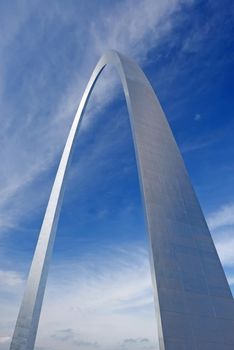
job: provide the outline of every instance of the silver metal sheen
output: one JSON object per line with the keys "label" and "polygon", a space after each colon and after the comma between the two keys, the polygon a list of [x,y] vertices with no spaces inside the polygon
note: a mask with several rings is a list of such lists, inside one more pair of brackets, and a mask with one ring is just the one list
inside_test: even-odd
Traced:
{"label": "silver metal sheen", "polygon": [[71,128],[62,156],[50,196],[28,278],[26,287],[10,347],[10,350],[32,350],[34,346],[49,267],[66,179],[74,144],[85,107],[93,87],[100,73],[107,64],[113,64],[118,71],[126,98],[135,150],[139,177],[149,239],[152,278],[155,297],[160,350],[234,350],[234,304],[232,295],[201,209],[193,189],[182,158],[162,109],[150,84],[142,71],[135,63],[115,51],[111,51],[103,55],[94,70],[86,88]]}

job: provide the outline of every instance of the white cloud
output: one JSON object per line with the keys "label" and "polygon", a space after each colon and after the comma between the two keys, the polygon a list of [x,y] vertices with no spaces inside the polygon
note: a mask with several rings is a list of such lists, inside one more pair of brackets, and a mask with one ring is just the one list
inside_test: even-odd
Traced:
{"label": "white cloud", "polygon": [[0,270],[0,288],[8,288],[17,287],[23,284],[23,280],[21,276],[18,272],[9,270]]}
{"label": "white cloud", "polygon": [[[60,153],[66,138],[69,126],[86,83],[95,64],[100,55],[107,49],[114,48],[136,59],[140,62],[144,61],[150,48],[160,43],[166,33],[170,32],[173,26],[173,13],[180,9],[182,2],[178,0],[168,1],[141,0],[137,1],[128,0],[104,9],[91,18],[79,18],[79,12],[76,16],[77,25],[74,29],[77,37],[77,43],[85,42],[84,48],[81,52],[84,58],[73,73],[73,79],[63,87],[63,92],[58,100],[52,102],[47,115],[41,115],[41,91],[49,90],[47,77],[50,73],[50,61],[45,61],[34,79],[29,80],[29,75],[24,75],[21,86],[32,84],[28,87],[30,103],[30,107],[26,114],[22,114],[19,121],[16,113],[18,107],[6,102],[1,111],[1,115],[6,116],[1,123],[1,136],[0,161],[4,166],[0,176],[0,208],[1,212],[0,229],[6,230],[18,224],[42,204],[44,205],[48,194],[50,183],[42,184],[35,183],[41,176],[46,177],[46,171],[51,169]],[[116,79],[107,73],[94,92],[93,104],[90,108],[90,114],[100,110],[113,96],[115,89],[110,89],[111,84],[116,84]],[[39,33],[46,33],[47,26],[54,17],[53,11],[56,15],[56,22],[61,16],[61,23],[68,22],[71,14],[66,8],[51,5],[43,16]],[[27,17],[24,13],[22,20],[18,20],[11,36],[6,36],[3,47],[13,45],[13,40],[16,36],[20,37],[21,31],[25,30],[25,19],[36,12],[35,5],[31,14],[27,8]],[[28,50],[33,53],[34,41],[28,43]],[[81,25],[85,26],[85,31],[81,30]],[[87,21],[91,24],[88,28],[86,25]],[[6,67],[2,64],[1,71]]]}
{"label": "white cloud", "polygon": [[[53,265],[49,275],[48,287],[46,291],[39,328],[36,349],[63,350],[65,341],[70,350],[76,350],[78,345],[80,350],[91,349],[115,350],[119,348],[126,349],[127,343],[131,349],[130,338],[136,342],[136,348],[140,350],[151,349],[157,349],[157,327],[156,323],[148,255],[147,251],[137,245],[129,246],[105,247],[105,251],[100,252],[94,256],[89,254],[79,260],[62,262],[58,265]],[[4,300],[1,287],[0,291],[0,306],[1,312],[0,327],[2,335],[2,350],[10,339],[16,319],[23,290],[23,279],[16,271],[0,271],[1,282],[8,284],[8,298]],[[9,299],[9,291],[15,291]]]}
{"label": "white cloud", "polygon": [[230,203],[222,206],[217,210],[209,215],[207,219],[208,225],[213,235],[214,241],[221,260],[224,265],[228,267],[234,267],[234,203]]}
{"label": "white cloud", "polygon": [[[82,350],[88,346],[93,347],[99,345],[101,349],[115,349],[123,343],[125,339],[148,339],[147,344],[156,349],[156,335],[157,329],[154,311],[152,290],[148,256],[147,252],[137,246],[118,248],[107,248],[107,252],[98,257],[89,256],[80,262],[69,262],[63,265],[54,267],[51,273],[42,313],[38,338],[38,346],[45,344],[51,348],[63,348],[61,337],[65,337],[70,349],[75,349],[78,343]],[[139,349],[145,349],[145,342],[136,341]],[[88,340],[89,344],[85,344]]]}
{"label": "white cloud", "polygon": [[19,310],[20,300],[22,297],[24,285],[24,280],[22,276],[18,271],[10,270],[5,270],[1,269],[0,272],[0,333],[0,350],[5,350],[9,348],[9,343],[11,338],[11,334],[13,330],[13,326],[16,320],[18,311]]}
{"label": "white cloud", "polygon": [[148,350],[155,349],[155,345],[147,338],[128,338],[124,340],[122,344],[121,349],[129,350],[132,349],[141,349]]}
{"label": "white cloud", "polygon": [[234,274],[233,276],[229,276],[227,277],[228,281],[231,286],[234,285]]}
{"label": "white cloud", "polygon": [[4,344],[9,342],[10,338],[9,336],[0,336],[0,344]]}
{"label": "white cloud", "polygon": [[224,264],[230,266],[234,266],[234,237],[230,239],[226,239],[226,241],[217,242],[216,245],[221,259],[223,263]]}
{"label": "white cloud", "polygon": [[140,1],[130,0],[122,3],[121,5],[117,4],[113,7],[113,11],[107,13],[104,9],[102,15],[102,20],[100,23],[94,22],[92,28],[93,42],[99,55],[109,48],[115,48],[125,54],[129,54],[132,57],[143,59],[147,56],[148,50],[153,46],[155,47],[165,34],[171,30],[173,19],[171,16],[175,11],[180,9],[180,7],[183,2],[175,0],[153,1],[155,0]]}
{"label": "white cloud", "polygon": [[233,229],[229,231],[225,230],[223,231],[219,231],[218,234],[214,235],[214,239],[216,247],[222,262],[225,266],[233,266],[234,268],[234,226]]}
{"label": "white cloud", "polygon": [[217,229],[221,227],[230,225],[234,225],[234,204],[232,203],[228,203],[230,204],[223,205],[221,208],[210,215],[209,215],[207,220],[208,222],[208,224],[211,230]]}

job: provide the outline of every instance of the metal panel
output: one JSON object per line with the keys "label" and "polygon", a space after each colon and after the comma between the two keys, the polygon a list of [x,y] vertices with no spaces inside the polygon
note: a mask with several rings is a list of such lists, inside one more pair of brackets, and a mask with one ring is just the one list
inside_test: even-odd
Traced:
{"label": "metal panel", "polygon": [[96,67],[86,88],[69,134],[49,200],[35,252],[10,349],[15,350],[32,350],[34,346],[49,266],[61,204],[66,176],[78,128],[86,103],[98,76],[106,64],[114,64],[120,76],[124,91],[129,112],[145,213],[149,239],[152,278],[154,288],[159,334],[160,350],[208,350],[220,349],[227,350],[234,349],[234,319],[233,315],[234,301],[202,212],[192,187],[180,153],[161,107],[153,90],[144,74],[134,62],[114,51],[110,51],[101,58]]}

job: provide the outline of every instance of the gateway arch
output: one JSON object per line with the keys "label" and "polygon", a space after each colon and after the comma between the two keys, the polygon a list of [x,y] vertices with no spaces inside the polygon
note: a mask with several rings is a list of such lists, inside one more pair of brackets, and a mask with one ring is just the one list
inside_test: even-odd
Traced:
{"label": "gateway arch", "polygon": [[234,305],[233,298],[204,217],[192,186],[181,155],[163,111],[149,82],[142,71],[134,62],[115,51],[109,51],[101,57],[87,85],[71,128],[61,159],[50,196],[30,270],[26,287],[11,343],[10,350],[32,350],[34,346],[49,267],[63,195],[66,177],[82,115],[95,82],[106,65],[113,64],[117,70],[123,87],[129,113],[138,171],[149,241],[150,261],[158,328],[160,350],[234,350]]}

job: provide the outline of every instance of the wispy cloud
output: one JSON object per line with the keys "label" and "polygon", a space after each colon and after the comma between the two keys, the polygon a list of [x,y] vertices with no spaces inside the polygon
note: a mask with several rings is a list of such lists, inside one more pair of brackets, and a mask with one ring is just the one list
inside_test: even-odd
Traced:
{"label": "wispy cloud", "polygon": [[[96,348],[99,344],[102,349],[114,349],[123,342],[122,339],[134,338],[139,344],[138,348],[143,349],[146,344],[156,347],[156,334],[157,328],[154,314],[153,299],[148,255],[145,250],[137,246],[130,247],[107,248],[108,253],[102,253],[102,256],[88,256],[78,263],[72,262],[54,267],[51,274],[46,298],[44,303],[41,322],[38,342],[39,346],[46,338],[53,349],[58,339],[66,340],[72,350],[79,343],[81,350],[87,346]],[[141,339],[149,339],[147,344]],[[68,273],[63,273],[64,269]]]}
{"label": "wispy cloud", "polygon": [[230,285],[233,286],[234,284],[234,275],[232,276],[228,276],[227,278]]}
{"label": "wispy cloud", "polygon": [[228,234],[225,232],[219,233],[219,238],[218,238],[215,240],[217,249],[221,259],[222,263],[226,266],[230,266],[234,267],[234,226],[233,228]]}
{"label": "wispy cloud", "polygon": [[[234,203],[229,203],[222,206],[217,210],[209,215],[207,219],[208,224],[213,235],[214,240],[221,260],[224,265],[230,267],[234,266]],[[230,276],[231,280],[234,277]]]}
{"label": "wispy cloud", "polygon": [[18,272],[9,270],[0,270],[0,289],[3,288],[13,288],[18,287],[22,285],[24,281],[20,274]]}
{"label": "wispy cloud", "polygon": [[9,343],[12,335],[13,327],[16,319],[19,306],[20,298],[22,297],[24,285],[25,281],[21,274],[17,271],[4,269],[0,269],[0,308],[1,312],[0,321],[0,350],[5,350],[9,348]]}
{"label": "wispy cloud", "polygon": [[[47,173],[56,162],[64,144],[68,129],[80,98],[91,71],[100,55],[107,49],[114,48],[142,62],[145,58],[152,45],[156,46],[173,27],[173,13],[179,10],[182,2],[177,0],[169,1],[135,1],[129,0],[86,14],[86,19],[83,12],[74,17],[73,11],[62,5],[58,7],[51,4],[44,13],[40,8],[39,14],[43,17],[37,17],[38,11],[38,3],[33,8],[27,7],[27,11],[23,11],[22,18],[17,20],[17,25],[12,31],[12,35],[4,37],[4,47],[8,46],[8,52],[12,52],[12,59],[1,63],[1,70],[5,72],[15,72],[10,81],[6,73],[2,99],[8,92],[9,86],[16,84],[20,89],[12,91],[11,99],[4,99],[1,112],[4,117],[1,122],[4,133],[1,142],[0,160],[4,167],[0,180],[0,207],[1,211],[0,226],[3,231],[17,225],[32,212],[34,208],[45,204],[45,199],[48,195],[49,185],[40,181],[36,183],[41,176],[46,180]],[[93,103],[88,114],[93,114],[101,109],[113,96],[116,90],[107,88],[112,84],[116,85],[116,79],[109,74],[105,75],[94,93]],[[61,61],[51,52],[51,37],[48,33],[56,35],[56,30],[51,31],[50,26],[58,24],[59,18],[64,31],[68,30],[69,24],[73,26],[73,34],[65,46],[61,47],[57,41]],[[43,43],[40,47],[34,45],[31,34],[27,28],[27,21],[35,17],[35,28],[39,39]],[[69,45],[74,48],[73,56],[80,64],[70,64],[69,51]],[[28,70],[26,63],[29,60],[38,64],[37,68],[33,62],[29,74],[25,74]],[[19,51],[17,58],[21,65],[15,66],[14,62],[15,50]],[[58,82],[56,78],[61,76],[61,65],[70,68],[62,71],[64,75]],[[98,3],[93,3],[93,8],[99,8]],[[24,48],[19,47],[21,41],[21,37]],[[91,26],[86,27],[87,19]],[[77,48],[73,44],[73,39],[77,44]],[[86,31],[80,30],[83,25]],[[19,205],[24,200],[24,206]],[[21,10],[17,16],[21,17]]]}
{"label": "wispy cloud", "polygon": [[9,336],[0,336],[0,344],[4,344],[9,342],[10,338]]}
{"label": "wispy cloud", "polygon": [[217,229],[221,227],[232,225],[234,225],[234,205],[233,203],[229,203],[224,205],[219,209],[213,213],[209,215],[207,220],[208,222],[208,224],[211,230]]}
{"label": "wispy cloud", "polygon": [[95,348],[99,348],[99,344],[97,342],[93,342],[87,341],[80,339],[79,333],[70,328],[66,329],[60,329],[55,332],[51,337],[55,339],[56,340],[67,343],[70,342],[74,345],[79,347],[80,348],[91,348],[91,349]]}
{"label": "wispy cloud", "polygon": [[66,328],[68,329],[61,329],[57,330],[54,334],[51,335],[51,337],[62,341],[73,340],[76,335],[76,333],[70,328]]}
{"label": "wispy cloud", "polygon": [[[93,349],[100,348],[104,350],[121,348],[125,349],[127,344],[131,346],[129,339],[135,339],[137,349],[157,349],[157,328],[153,303],[153,297],[148,254],[140,245],[130,245],[132,246],[105,247],[105,250],[93,255],[87,254],[83,259],[64,262],[53,266],[49,277],[49,281],[43,306],[37,343],[37,348],[63,349],[65,343],[71,349]],[[4,317],[0,322],[0,326],[4,333],[3,340],[7,343],[13,328],[17,313],[20,296],[16,299],[8,298],[0,304],[1,312]],[[10,289],[20,288],[22,295],[23,280],[17,272],[11,271],[3,271],[2,278],[7,280]],[[3,295],[0,289],[1,301]]]}
{"label": "wispy cloud", "polygon": [[214,141],[215,140],[192,140],[194,141],[184,142],[180,148],[181,152],[184,153],[190,152],[193,151],[200,150],[206,147],[211,145]]}
{"label": "wispy cloud", "polygon": [[171,30],[173,25],[173,18],[172,16],[175,11],[179,11],[183,3],[176,0],[156,1],[152,0],[140,1],[129,0],[120,4],[115,4],[113,11],[107,13],[104,9],[101,15],[102,19],[103,19],[101,23],[94,22],[92,28],[92,33],[94,40],[94,44],[98,53],[100,54],[110,47],[114,47],[124,53],[129,54],[133,57],[140,59],[145,59],[150,48],[157,45],[157,42],[161,41],[165,34]]}
{"label": "wispy cloud", "polygon": [[146,349],[150,350],[151,349],[155,349],[155,344],[151,344],[153,343],[147,338],[128,338],[123,341],[121,348],[126,350],[127,349]]}

